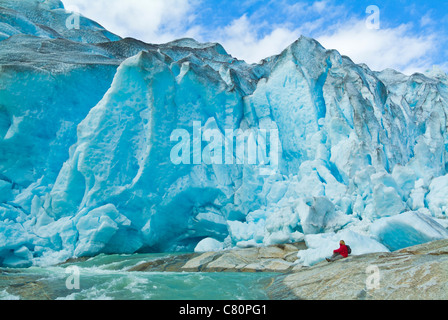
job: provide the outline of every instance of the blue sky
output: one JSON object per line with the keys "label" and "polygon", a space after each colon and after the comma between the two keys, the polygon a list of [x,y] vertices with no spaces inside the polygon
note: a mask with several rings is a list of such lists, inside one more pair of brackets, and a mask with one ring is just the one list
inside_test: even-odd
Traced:
{"label": "blue sky", "polygon": [[[365,63],[374,70],[393,68],[408,74],[418,71],[424,71],[436,65],[448,72],[448,1],[360,0],[327,0],[313,1],[279,0],[275,1],[255,0],[226,1],[208,0],[62,0],[67,9],[80,12],[121,36],[130,36],[150,43],[162,43],[183,37],[191,37],[203,42],[220,42],[230,54],[251,63],[280,52],[302,35],[315,38],[326,48],[336,50],[351,57],[356,63]],[[365,11],[371,4],[379,8],[379,29],[369,28],[365,21],[372,24],[371,14]]]}

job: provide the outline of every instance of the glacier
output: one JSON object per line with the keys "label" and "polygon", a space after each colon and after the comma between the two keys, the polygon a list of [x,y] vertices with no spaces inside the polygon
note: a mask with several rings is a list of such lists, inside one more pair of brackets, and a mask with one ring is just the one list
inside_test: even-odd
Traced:
{"label": "glacier", "polygon": [[[397,250],[408,246],[448,237],[448,131],[448,75],[437,68],[408,76],[394,70],[372,71],[366,64],[357,64],[334,50],[327,50],[315,40],[302,36],[278,55],[250,64],[232,57],[219,43],[200,43],[192,39],[181,39],[165,44],[148,44],[132,38],[120,38],[88,18],[80,16],[80,29],[66,28],[71,14],[59,0],[0,0],[0,266],[23,268],[35,265],[51,265],[73,258],[115,253],[202,251],[305,241],[309,249],[299,252],[298,262],[309,266],[330,254],[341,238],[351,245],[354,254]],[[175,149],[182,137],[187,137],[181,148]],[[241,159],[237,151],[249,145]],[[173,151],[180,158],[173,162]],[[279,139],[270,139],[275,131]]]}

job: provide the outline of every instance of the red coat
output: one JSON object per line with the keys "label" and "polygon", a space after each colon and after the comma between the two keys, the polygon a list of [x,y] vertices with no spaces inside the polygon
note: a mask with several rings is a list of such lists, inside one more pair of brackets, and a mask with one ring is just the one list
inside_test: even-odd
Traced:
{"label": "red coat", "polygon": [[348,256],[348,250],[346,245],[340,245],[340,248],[336,250],[334,250],[334,253],[338,253],[342,255],[345,258],[349,257]]}

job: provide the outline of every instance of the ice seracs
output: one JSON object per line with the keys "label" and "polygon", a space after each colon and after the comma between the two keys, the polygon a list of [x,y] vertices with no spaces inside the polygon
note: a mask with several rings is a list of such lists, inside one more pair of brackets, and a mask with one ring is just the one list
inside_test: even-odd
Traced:
{"label": "ice seracs", "polygon": [[419,244],[432,241],[440,240],[448,237],[448,230],[433,219],[431,217],[427,212],[411,211],[402,214],[380,219],[376,221],[371,225],[370,230],[371,235],[391,250],[393,251]]}
{"label": "ice seracs", "polygon": [[[353,248],[354,254],[393,250],[406,246],[447,237],[447,122],[448,76],[440,70],[408,76],[392,70],[373,72],[365,65],[357,65],[334,50],[326,50],[316,40],[301,37],[278,55],[250,65],[231,57],[220,44],[184,39],[158,45],[116,36],[83,16],[80,29],[67,30],[65,23],[69,14],[59,1],[0,1],[3,22],[0,26],[0,186],[0,265],[23,268],[35,264],[53,264],[75,256],[90,256],[102,253],[221,250],[232,247],[259,246],[291,242],[305,241],[309,248],[299,254],[298,261],[310,265],[325,257],[342,238]],[[179,141],[172,138],[175,131],[187,133],[189,147],[174,149]],[[183,159],[181,151],[191,150],[190,161],[173,161],[173,152]],[[230,139],[226,132],[231,132],[244,139]],[[215,161],[222,146],[221,161]],[[278,158],[270,157],[275,149]]]}

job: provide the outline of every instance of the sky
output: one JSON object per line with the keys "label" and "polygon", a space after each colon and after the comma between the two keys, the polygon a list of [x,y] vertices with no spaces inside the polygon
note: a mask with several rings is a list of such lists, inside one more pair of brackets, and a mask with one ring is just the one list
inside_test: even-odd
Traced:
{"label": "sky", "polygon": [[365,63],[373,70],[379,71],[390,67],[407,74],[430,70],[435,65],[448,73],[448,0],[432,0],[331,0],[309,1],[287,0],[228,0],[224,1],[208,0],[62,0],[66,9],[77,12],[97,22],[110,31],[122,37],[132,37],[150,43],[165,43],[176,39],[188,37],[201,42],[219,42],[232,56],[250,63],[255,63],[272,55],[279,54],[302,35],[316,39],[327,49],[337,49],[341,54],[349,56],[355,63]]}

